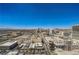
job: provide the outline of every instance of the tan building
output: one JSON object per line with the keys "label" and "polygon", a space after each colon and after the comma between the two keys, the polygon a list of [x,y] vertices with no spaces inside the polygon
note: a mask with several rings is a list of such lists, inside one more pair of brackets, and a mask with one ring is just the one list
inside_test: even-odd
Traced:
{"label": "tan building", "polygon": [[76,25],[72,27],[72,38],[74,39],[78,39],[79,41],[79,25]]}

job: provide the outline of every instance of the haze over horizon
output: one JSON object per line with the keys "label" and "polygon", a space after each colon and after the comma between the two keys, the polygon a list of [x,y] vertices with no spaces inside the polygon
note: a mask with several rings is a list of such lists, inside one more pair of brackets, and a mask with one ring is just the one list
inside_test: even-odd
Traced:
{"label": "haze over horizon", "polygon": [[41,4],[42,3],[35,4],[27,3],[23,4],[25,3],[0,3],[0,28],[70,28],[71,26],[75,24],[79,24],[79,4],[69,4],[63,3],[61,4],[62,3],[55,4],[57,3],[45,4],[47,3]]}

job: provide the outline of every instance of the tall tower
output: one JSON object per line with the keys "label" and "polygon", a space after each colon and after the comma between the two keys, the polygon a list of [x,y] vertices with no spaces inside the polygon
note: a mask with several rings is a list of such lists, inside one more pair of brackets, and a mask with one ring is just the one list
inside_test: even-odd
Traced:
{"label": "tall tower", "polygon": [[76,26],[72,26],[72,38],[75,39],[79,40],[79,25],[74,25]]}

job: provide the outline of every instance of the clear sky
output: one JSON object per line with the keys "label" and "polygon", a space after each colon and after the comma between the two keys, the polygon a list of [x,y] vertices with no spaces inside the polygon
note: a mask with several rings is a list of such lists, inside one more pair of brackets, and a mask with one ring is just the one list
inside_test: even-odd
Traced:
{"label": "clear sky", "polygon": [[39,4],[41,3],[37,4],[30,4],[24,3],[26,4],[22,3],[24,4],[21,3],[17,4],[19,3],[15,4],[11,4],[5,3],[7,4],[0,4],[0,29],[1,27],[5,27],[8,28],[6,27],[13,28],[26,28],[30,27],[28,28],[33,27],[41,27],[54,28],[58,28],[56,27],[61,28],[68,28],[75,24],[79,24],[79,4]]}

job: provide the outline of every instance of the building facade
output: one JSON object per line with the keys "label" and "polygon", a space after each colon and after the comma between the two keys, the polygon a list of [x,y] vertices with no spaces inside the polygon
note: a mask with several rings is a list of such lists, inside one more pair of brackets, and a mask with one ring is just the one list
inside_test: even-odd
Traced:
{"label": "building facade", "polygon": [[79,40],[79,25],[74,25],[76,26],[72,26],[72,38],[75,39]]}

